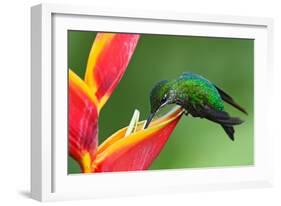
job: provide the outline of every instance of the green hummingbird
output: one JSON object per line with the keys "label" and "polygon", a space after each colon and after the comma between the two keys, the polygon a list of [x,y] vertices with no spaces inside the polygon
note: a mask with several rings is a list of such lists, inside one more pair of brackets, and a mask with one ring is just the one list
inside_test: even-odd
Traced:
{"label": "green hummingbird", "polygon": [[221,89],[211,82],[205,78],[197,74],[190,72],[185,72],[180,76],[176,79],[168,81],[169,80],[163,80],[157,83],[153,88],[150,93],[150,99],[151,111],[144,128],[147,128],[153,118],[158,111],[166,105],[171,104],[175,104],[180,106],[185,109],[185,114],[188,115],[189,114],[194,117],[205,118],[211,121],[221,125],[231,140],[234,140],[234,130],[233,126],[243,123],[241,119],[237,117],[231,117],[224,109],[224,101],[231,105],[242,112],[247,114],[246,110],[236,103],[233,98]]}

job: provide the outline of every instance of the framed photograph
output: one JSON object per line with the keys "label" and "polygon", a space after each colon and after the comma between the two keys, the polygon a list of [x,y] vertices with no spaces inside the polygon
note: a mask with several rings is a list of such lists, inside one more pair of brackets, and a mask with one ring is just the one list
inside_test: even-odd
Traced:
{"label": "framed photograph", "polygon": [[267,18],[211,15],[202,15],[183,13],[165,13],[47,4],[31,7],[32,71],[32,110],[31,193],[33,198],[42,201],[106,197],[141,194],[181,192],[272,186],[272,141],[274,136],[273,127],[268,121],[273,114],[269,108],[273,98],[270,80],[273,74],[272,61],[272,20]]}

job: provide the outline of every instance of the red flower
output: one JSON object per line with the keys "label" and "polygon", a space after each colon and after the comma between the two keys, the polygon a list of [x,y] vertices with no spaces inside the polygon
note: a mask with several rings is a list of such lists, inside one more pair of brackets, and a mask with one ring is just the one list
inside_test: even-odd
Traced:
{"label": "red flower", "polygon": [[93,172],[116,171],[124,171],[143,170],[147,169],[160,152],[176,125],[182,113],[181,109],[176,110],[162,118],[154,120],[148,129],[143,129],[144,122],[138,122],[138,117],[137,112],[128,128],[124,128],[119,130],[100,145],[98,147],[98,119],[100,111],[112,93],[122,77],[133,54],[139,38],[139,34],[125,34],[99,33],[96,37],[89,55],[84,81],[71,70],[69,70],[69,153],[80,165],[82,172],[86,173]]}

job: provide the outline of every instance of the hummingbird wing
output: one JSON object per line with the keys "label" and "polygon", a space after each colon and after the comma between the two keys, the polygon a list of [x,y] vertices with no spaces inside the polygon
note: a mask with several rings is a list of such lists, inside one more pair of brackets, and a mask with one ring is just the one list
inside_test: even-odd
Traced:
{"label": "hummingbird wing", "polygon": [[214,109],[207,105],[206,105],[201,108],[203,109],[199,111],[200,114],[207,119],[216,123],[220,124],[231,140],[234,141],[234,135],[235,131],[233,127],[233,125],[237,125],[242,123],[244,122],[240,119],[236,117],[230,117],[228,113],[224,111],[219,111]]}
{"label": "hummingbird wing", "polygon": [[224,91],[215,85],[215,86],[219,93],[222,99],[226,102],[242,112],[246,114],[248,114],[246,110],[241,106],[237,103],[236,103],[232,97]]}
{"label": "hummingbird wing", "polygon": [[189,104],[178,104],[184,107],[186,109],[187,113],[189,113],[194,117],[198,117],[205,118],[213,122],[220,124],[231,140],[234,141],[234,135],[235,131],[233,127],[234,125],[238,125],[244,122],[240,119],[236,117],[230,117],[230,116],[227,112],[214,109],[211,106],[207,105],[197,105],[197,106]]}
{"label": "hummingbird wing", "polygon": [[218,111],[207,105],[203,105],[205,106],[201,106],[200,109],[197,109],[197,113],[201,116],[199,117],[203,117],[211,121],[227,126],[239,125],[240,124],[244,122],[239,118],[237,117],[230,117],[230,116],[227,112],[223,111]]}

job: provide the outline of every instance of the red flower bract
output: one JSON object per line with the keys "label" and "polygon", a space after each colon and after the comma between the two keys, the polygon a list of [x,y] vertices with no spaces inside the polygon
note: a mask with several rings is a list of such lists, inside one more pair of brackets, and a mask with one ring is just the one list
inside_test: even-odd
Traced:
{"label": "red flower bract", "polygon": [[139,34],[126,34],[98,33],[92,47],[89,56],[84,81],[71,70],[69,70],[69,153],[79,164],[83,173],[96,172],[123,171],[143,170],[147,169],[158,155],[168,139],[182,114],[182,110],[178,109],[162,118],[153,121],[148,129],[143,129],[143,122],[136,122],[137,126],[135,130],[126,135],[125,134],[128,128],[121,129],[114,134],[98,147],[98,119],[100,111],[110,96],[121,79],[127,67],[136,47],[139,38]]}

